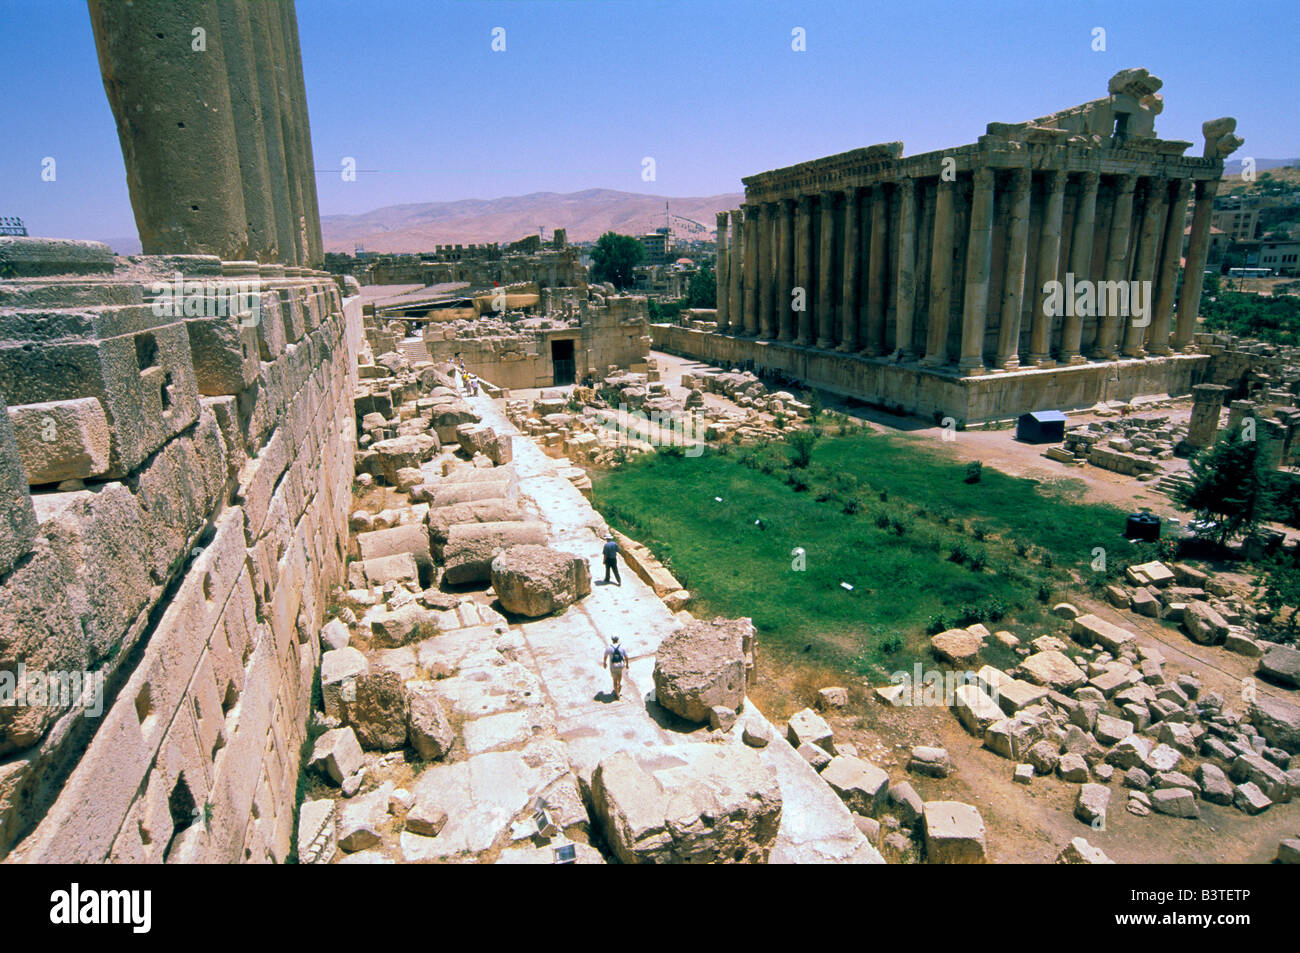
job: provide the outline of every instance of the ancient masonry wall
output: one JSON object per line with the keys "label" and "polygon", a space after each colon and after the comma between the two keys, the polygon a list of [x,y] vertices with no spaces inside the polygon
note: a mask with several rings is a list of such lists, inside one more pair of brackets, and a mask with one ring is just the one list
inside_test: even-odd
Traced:
{"label": "ancient masonry wall", "polygon": [[[327,592],[343,579],[355,444],[352,404],[361,331],[358,302],[344,310],[334,279],[321,271],[200,256],[117,258],[97,243],[0,238],[0,409],[0,483],[6,512],[0,523],[0,674],[84,670],[104,679],[102,715],[92,695],[0,708],[0,854],[21,862],[283,861],[289,853],[297,777]],[[213,299],[196,284],[179,313],[157,307],[155,280],[170,282],[177,271],[194,282],[257,281],[256,309],[213,316]]]}

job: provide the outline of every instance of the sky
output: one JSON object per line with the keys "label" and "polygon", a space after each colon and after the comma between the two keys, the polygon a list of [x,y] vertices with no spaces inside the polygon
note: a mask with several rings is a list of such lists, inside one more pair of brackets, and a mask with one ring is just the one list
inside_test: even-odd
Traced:
{"label": "sky", "polygon": [[[1165,110],[1157,119],[1157,134],[1202,145],[1201,121],[1231,114],[1247,144],[1233,157],[1286,158],[1300,155],[1300,5],[1292,0],[1234,3],[1059,0],[920,2],[795,2],[671,0],[299,0],[297,7],[321,215],[354,214],[389,205],[601,188],[677,196],[702,196],[742,190],[741,177],[874,143],[901,140],[906,155],[974,142],[990,121],[1019,122],[1106,95],[1107,78],[1124,67],[1145,66],[1164,81]],[[120,147],[100,75],[86,4],[69,0],[0,0],[0,216],[21,215],[33,235],[106,240],[135,235]],[[355,159],[356,181],[341,176],[344,159]],[[47,157],[55,159],[55,181],[41,179]],[[654,181],[642,178],[646,157],[654,159]]]}

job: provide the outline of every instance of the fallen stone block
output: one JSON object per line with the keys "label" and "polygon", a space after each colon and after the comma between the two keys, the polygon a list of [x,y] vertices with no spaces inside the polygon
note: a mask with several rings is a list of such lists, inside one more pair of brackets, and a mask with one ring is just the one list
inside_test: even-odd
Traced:
{"label": "fallen stone block", "polygon": [[1061,851],[1055,862],[1059,864],[1114,864],[1101,849],[1093,846],[1085,839],[1081,837],[1076,837]]}
{"label": "fallen stone block", "polygon": [[492,587],[505,611],[530,618],[538,618],[563,610],[591,592],[591,577],[586,559],[536,544],[508,548],[493,559],[490,566]]}
{"label": "fallen stone block", "polygon": [[822,770],[821,775],[852,812],[871,817],[877,816],[884,802],[888,790],[889,778],[887,773],[874,765],[855,757],[838,755]]}
{"label": "fallen stone block", "polygon": [[951,801],[931,801],[925,803],[923,816],[926,862],[934,864],[981,864],[986,862],[986,832],[984,823],[978,811],[972,805]]}

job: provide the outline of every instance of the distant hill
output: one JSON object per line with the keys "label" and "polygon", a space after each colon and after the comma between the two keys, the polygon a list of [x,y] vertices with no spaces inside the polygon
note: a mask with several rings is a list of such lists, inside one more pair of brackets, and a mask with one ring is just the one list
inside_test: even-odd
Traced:
{"label": "distant hill", "polygon": [[438,244],[509,242],[538,233],[538,226],[544,226],[547,241],[555,228],[565,228],[570,242],[593,241],[606,231],[637,235],[653,231],[665,224],[665,201],[670,205],[674,235],[679,238],[715,239],[717,211],[736,208],[744,201],[741,192],[704,197],[669,197],[601,189],[569,193],[540,192],[522,196],[389,206],[358,215],[324,215],[320,218],[326,251],[351,253],[358,245],[371,252],[416,252],[430,250]]}
{"label": "distant hill", "polygon": [[[1255,163],[1256,172],[1260,172],[1285,166],[1300,166],[1300,158],[1282,159],[1270,159],[1256,158]],[[1241,157],[1225,160],[1224,176],[1240,175],[1242,171],[1243,161]]]}

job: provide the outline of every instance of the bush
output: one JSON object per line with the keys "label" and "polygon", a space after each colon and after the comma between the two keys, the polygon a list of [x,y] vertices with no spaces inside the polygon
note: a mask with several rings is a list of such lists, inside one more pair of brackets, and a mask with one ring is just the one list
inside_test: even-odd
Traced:
{"label": "bush", "polygon": [[856,496],[850,496],[843,501],[842,512],[846,515],[853,515],[857,513],[861,506],[861,500]]}
{"label": "bush", "polygon": [[926,625],[926,633],[930,635],[934,635],[947,630],[949,627],[947,617],[942,613],[937,613],[931,616]]}
{"label": "bush", "polygon": [[1037,596],[1039,602],[1046,604],[1052,601],[1053,590],[1049,583],[1043,582],[1038,585]]}
{"label": "bush", "polygon": [[968,563],[973,555],[963,540],[959,541],[951,548],[948,559],[953,562],[959,565],[963,565]]}
{"label": "bush", "polygon": [[792,470],[787,473],[786,482],[797,492],[806,492],[810,487],[810,482],[806,474],[797,470]]}
{"label": "bush", "polygon": [[813,449],[817,440],[817,435],[808,429],[791,432],[786,439],[789,450],[790,464],[794,467],[801,469],[807,468],[811,462]]}
{"label": "bush", "polygon": [[910,527],[910,521],[896,517],[890,519],[889,524],[896,536],[904,536]]}
{"label": "bush", "polygon": [[967,564],[972,571],[981,571],[987,564],[987,555],[983,549],[975,549],[969,556]]}
{"label": "bush", "polygon": [[971,484],[978,483],[982,478],[982,461],[972,461],[966,466],[965,473],[964,482]]}
{"label": "bush", "polygon": [[875,520],[875,524],[879,529],[884,529],[888,528],[891,522],[891,516],[883,509],[876,511]]}
{"label": "bush", "polygon": [[670,444],[658,448],[658,452],[666,457],[680,459],[685,457],[685,450],[682,446],[674,444]]}
{"label": "bush", "polygon": [[984,541],[988,535],[986,528],[982,525],[976,524],[972,530],[972,534],[977,541]]}
{"label": "bush", "polygon": [[892,654],[901,650],[903,646],[903,640],[899,635],[893,634],[884,639],[881,643],[880,647],[881,651],[888,654]]}

